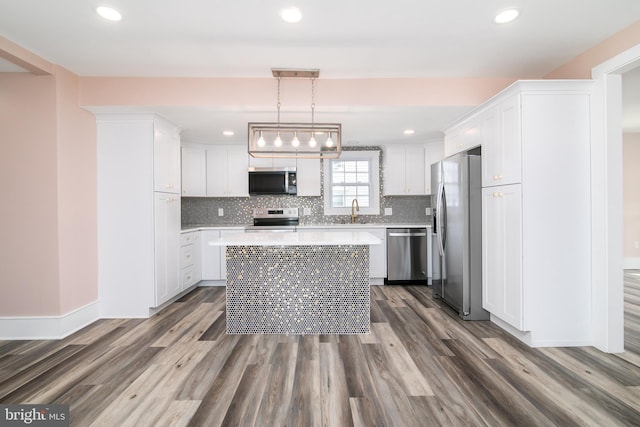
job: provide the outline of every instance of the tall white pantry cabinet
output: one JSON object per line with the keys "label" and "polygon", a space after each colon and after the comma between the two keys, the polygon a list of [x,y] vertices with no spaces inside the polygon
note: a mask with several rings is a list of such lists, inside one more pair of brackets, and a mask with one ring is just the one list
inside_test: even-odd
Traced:
{"label": "tall white pantry cabinet", "polygon": [[179,128],[155,115],[141,114],[97,114],[97,122],[99,291],[101,317],[147,317],[159,307],[183,291],[179,270],[181,213],[180,199],[181,185]]}
{"label": "tall white pantry cabinet", "polygon": [[491,313],[491,320],[531,346],[576,346],[592,344],[591,324],[590,151],[591,132],[590,119],[590,99],[592,81],[518,81],[447,130],[456,135],[468,123],[474,123],[474,135],[482,146],[482,231],[483,307]]}

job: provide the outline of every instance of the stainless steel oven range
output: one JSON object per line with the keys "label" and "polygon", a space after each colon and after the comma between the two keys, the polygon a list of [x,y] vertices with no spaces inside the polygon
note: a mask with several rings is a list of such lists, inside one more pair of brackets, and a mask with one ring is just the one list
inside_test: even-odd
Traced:
{"label": "stainless steel oven range", "polygon": [[245,226],[245,232],[295,232],[296,228],[299,224],[299,212],[298,208],[259,208],[253,210],[253,224],[251,225]]}

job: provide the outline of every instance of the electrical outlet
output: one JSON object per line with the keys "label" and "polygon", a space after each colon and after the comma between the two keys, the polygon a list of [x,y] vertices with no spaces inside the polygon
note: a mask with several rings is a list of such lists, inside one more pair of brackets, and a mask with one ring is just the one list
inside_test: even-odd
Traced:
{"label": "electrical outlet", "polygon": [[432,208],[425,208],[425,213],[427,216],[431,216],[432,214]]}
{"label": "electrical outlet", "polygon": [[634,241],[634,249],[640,249],[640,241]]}
{"label": "electrical outlet", "polygon": [[384,214],[385,216],[389,216],[392,215],[392,208],[388,207],[390,208],[385,208],[384,210]]}
{"label": "electrical outlet", "polygon": [[224,216],[224,209],[222,208],[218,208],[218,216]]}
{"label": "electrical outlet", "polygon": [[304,207],[306,208],[303,208],[303,215],[307,216],[310,215],[311,215],[311,210],[312,209]]}

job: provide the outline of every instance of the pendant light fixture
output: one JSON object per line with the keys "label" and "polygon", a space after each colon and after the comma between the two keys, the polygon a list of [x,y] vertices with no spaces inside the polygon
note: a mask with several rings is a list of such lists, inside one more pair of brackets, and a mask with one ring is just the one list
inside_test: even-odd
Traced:
{"label": "pendant light fixture", "polygon": [[[254,122],[248,123],[248,153],[254,158],[338,158],[341,153],[341,123],[315,123],[315,81],[319,76],[319,70],[315,69],[308,70],[290,69],[272,69],[272,74],[277,80],[277,122]],[[280,98],[281,82],[282,78],[305,78],[311,81],[311,121],[306,123],[280,123]]]}

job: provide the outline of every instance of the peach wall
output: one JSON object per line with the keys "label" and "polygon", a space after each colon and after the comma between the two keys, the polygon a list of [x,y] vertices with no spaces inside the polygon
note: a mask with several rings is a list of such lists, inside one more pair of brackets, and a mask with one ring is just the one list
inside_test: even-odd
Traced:
{"label": "peach wall", "polygon": [[[143,106],[166,105],[189,106],[239,106],[246,107],[267,106],[272,107],[276,90],[276,79],[234,78],[131,78],[81,77],[80,82],[80,106]],[[318,79],[316,103],[325,106],[429,106],[478,105],[515,81],[509,78],[428,78],[390,79]],[[309,104],[310,90],[309,80],[286,80],[281,83],[282,102],[287,105],[294,104],[305,105]]]}
{"label": "peach wall", "polygon": [[572,60],[554,70],[545,76],[545,78],[552,79],[563,79],[567,78],[590,79],[592,68],[619,54],[628,49],[640,44],[640,21],[638,21],[597,45],[589,49]]}
{"label": "peach wall", "polygon": [[636,258],[640,259],[640,249],[634,248],[633,243],[636,241],[640,242],[640,137],[640,133],[623,134],[623,199],[624,203],[623,208],[624,252],[624,258]]}
{"label": "peach wall", "polygon": [[0,316],[58,315],[60,311],[58,255],[57,169],[56,160],[56,86],[54,76],[36,76],[26,73],[5,73],[0,75],[0,180],[3,184],[3,196],[0,205],[0,306]]}
{"label": "peach wall", "polygon": [[60,312],[64,314],[98,299],[97,279],[97,177],[96,127],[94,115],[78,107],[79,81],[77,76],[60,67],[55,67],[57,94],[57,157],[59,261],[60,281]]}

